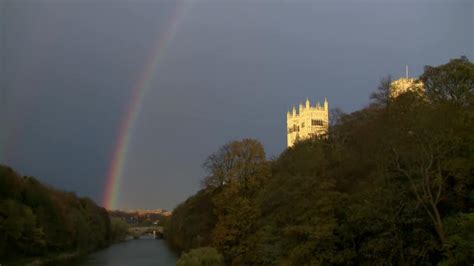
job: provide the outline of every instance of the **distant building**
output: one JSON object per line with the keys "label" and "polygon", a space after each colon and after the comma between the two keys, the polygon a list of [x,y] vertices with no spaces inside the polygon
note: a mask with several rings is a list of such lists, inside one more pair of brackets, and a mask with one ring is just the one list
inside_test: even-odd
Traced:
{"label": "distant building", "polygon": [[409,91],[416,92],[420,94],[424,94],[424,86],[422,82],[417,80],[418,79],[410,78],[401,78],[397,80],[396,80],[391,83],[390,94],[390,98],[395,98],[402,94],[407,92]]}
{"label": "distant building", "polygon": [[424,93],[424,84],[416,79],[408,77],[408,65],[406,68],[406,76],[405,78],[401,78],[392,82],[390,88],[390,98],[395,98],[402,94],[410,91],[419,93],[420,95]]}
{"label": "distant building", "polygon": [[295,106],[293,106],[291,114],[288,110],[287,117],[287,147],[291,147],[298,141],[307,139],[323,135],[328,132],[329,114],[329,108],[327,98],[322,105],[318,102],[315,106],[311,106],[309,99],[306,99],[305,105],[300,104],[298,114]]}

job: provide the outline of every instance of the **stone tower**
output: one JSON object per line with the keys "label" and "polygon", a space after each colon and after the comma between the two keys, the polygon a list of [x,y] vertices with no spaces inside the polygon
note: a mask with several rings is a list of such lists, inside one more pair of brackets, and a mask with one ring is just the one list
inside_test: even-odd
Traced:
{"label": "stone tower", "polygon": [[287,111],[287,147],[291,147],[298,141],[323,135],[328,132],[329,114],[329,108],[327,98],[322,105],[318,102],[315,106],[311,106],[309,99],[306,99],[305,105],[301,104],[300,103],[298,113],[294,105],[291,112]]}
{"label": "stone tower", "polygon": [[420,95],[424,93],[424,84],[416,79],[412,78],[409,78],[408,71],[408,66],[406,66],[406,74],[405,78],[401,78],[392,82],[390,86],[390,98],[395,98],[402,94],[406,92],[415,92],[420,94]]}
{"label": "stone tower", "polygon": [[410,91],[419,93],[420,95],[424,93],[424,87],[423,83],[413,78],[401,78],[397,80],[396,80],[391,83],[390,90],[390,98],[395,98],[404,93]]}

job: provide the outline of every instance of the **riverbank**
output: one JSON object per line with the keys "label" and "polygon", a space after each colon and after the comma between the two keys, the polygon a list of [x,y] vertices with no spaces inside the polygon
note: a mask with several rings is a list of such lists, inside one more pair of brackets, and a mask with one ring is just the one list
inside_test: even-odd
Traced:
{"label": "riverbank", "polygon": [[112,243],[112,244],[102,248],[89,250],[64,252],[55,254],[49,254],[44,256],[38,257],[25,257],[14,259],[7,261],[3,264],[0,264],[1,265],[18,266],[22,265],[29,266],[37,266],[48,265],[54,263],[75,259],[80,257],[85,256],[109,247],[116,243]]}
{"label": "riverbank", "polygon": [[179,257],[179,252],[176,252],[170,248],[165,240],[145,236],[139,239],[133,239],[131,238],[113,243],[103,248],[92,250],[66,252],[39,257],[22,258],[14,259],[7,261],[0,261],[0,265],[17,266],[23,265],[30,266],[76,266],[123,265],[154,265],[158,263],[158,265],[174,265]]}
{"label": "riverbank", "polygon": [[52,254],[44,256],[38,257],[27,257],[15,258],[4,261],[0,265],[17,266],[23,265],[30,266],[37,266],[46,265],[57,261],[73,259],[82,256],[89,254],[91,252],[79,251],[73,252],[67,252],[56,254]]}
{"label": "riverbank", "polygon": [[25,257],[11,260],[7,261],[0,265],[5,265],[18,266],[22,265],[29,266],[38,266],[54,264],[59,263],[62,261],[67,261],[76,259],[109,248],[114,245],[128,240],[124,239],[122,240],[114,241],[107,245],[99,248],[94,249],[80,250],[64,252],[37,257]]}
{"label": "riverbank", "polygon": [[160,239],[155,239],[151,237],[145,237],[135,240],[131,239],[123,242],[112,245],[107,248],[82,256],[75,257],[70,259],[56,261],[44,264],[48,266],[101,266],[105,265],[124,266],[132,265],[137,266],[160,265],[175,265],[179,255],[170,249],[165,241]]}
{"label": "riverbank", "polygon": [[43,258],[38,258],[25,265],[28,266],[40,266],[49,264],[61,261],[69,260],[72,259],[89,254],[89,252],[83,252],[75,251],[77,252],[62,253],[54,256],[50,256]]}

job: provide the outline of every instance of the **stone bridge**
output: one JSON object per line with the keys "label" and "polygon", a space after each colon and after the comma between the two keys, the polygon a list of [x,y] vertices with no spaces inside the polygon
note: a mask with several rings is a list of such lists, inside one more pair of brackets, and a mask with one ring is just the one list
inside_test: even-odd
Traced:
{"label": "stone bridge", "polygon": [[159,226],[150,226],[148,227],[129,227],[128,232],[129,235],[136,239],[138,239],[142,236],[147,235],[152,235],[156,238],[163,238],[163,227]]}

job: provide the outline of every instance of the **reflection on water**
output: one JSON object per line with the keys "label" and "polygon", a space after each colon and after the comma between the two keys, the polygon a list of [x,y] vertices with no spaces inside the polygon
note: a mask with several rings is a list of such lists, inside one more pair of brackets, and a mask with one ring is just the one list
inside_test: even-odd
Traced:
{"label": "reflection on water", "polygon": [[130,240],[110,246],[109,248],[91,254],[85,257],[69,261],[58,262],[50,266],[62,266],[64,265],[71,266],[125,266],[168,265],[175,265],[177,260],[178,256],[168,248],[164,240],[157,240],[151,237],[137,240]]}

